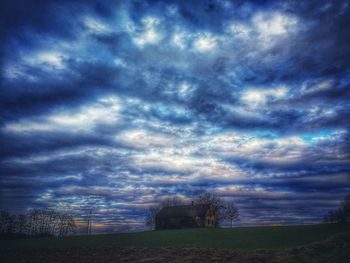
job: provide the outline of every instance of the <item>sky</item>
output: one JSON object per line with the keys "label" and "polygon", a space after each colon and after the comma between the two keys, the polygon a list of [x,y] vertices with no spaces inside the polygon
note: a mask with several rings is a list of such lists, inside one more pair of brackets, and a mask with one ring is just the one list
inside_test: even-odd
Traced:
{"label": "sky", "polygon": [[0,90],[0,156],[1,160],[0,195],[0,208],[15,213],[25,213],[28,209],[50,207],[74,212],[80,227],[89,210],[93,210],[93,232],[134,230],[143,229],[147,208],[167,197],[178,196],[187,202],[203,192],[215,192],[225,200],[233,200],[240,210],[240,225],[299,224],[320,222],[327,211],[336,208],[350,188],[350,3],[346,1],[231,1],[227,0],[179,1],[25,1],[11,0],[0,3]]}

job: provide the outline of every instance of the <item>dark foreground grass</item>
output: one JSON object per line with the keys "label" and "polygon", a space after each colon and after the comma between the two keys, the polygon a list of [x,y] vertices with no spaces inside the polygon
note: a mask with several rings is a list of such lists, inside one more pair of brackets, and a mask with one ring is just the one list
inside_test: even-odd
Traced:
{"label": "dark foreground grass", "polygon": [[350,223],[344,224],[324,224],[314,225],[292,226],[254,227],[245,227],[229,229],[196,229],[178,230],[152,231],[136,233],[126,233],[102,235],[80,236],[76,236],[61,238],[54,237],[34,238],[11,240],[0,240],[0,248],[18,249],[45,248],[93,247],[160,247],[195,248],[209,248],[232,249],[246,251],[260,249],[279,251],[287,248],[305,245],[324,240],[334,235],[345,232],[350,232]]}

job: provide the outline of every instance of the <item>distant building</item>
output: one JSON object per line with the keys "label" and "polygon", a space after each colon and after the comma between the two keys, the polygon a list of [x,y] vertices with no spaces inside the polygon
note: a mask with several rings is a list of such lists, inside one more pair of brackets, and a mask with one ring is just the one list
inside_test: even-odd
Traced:
{"label": "distant building", "polygon": [[217,225],[215,212],[211,209],[209,205],[183,205],[179,206],[172,206],[164,207],[160,210],[156,216],[155,221],[155,230],[168,229],[194,228],[214,227]]}

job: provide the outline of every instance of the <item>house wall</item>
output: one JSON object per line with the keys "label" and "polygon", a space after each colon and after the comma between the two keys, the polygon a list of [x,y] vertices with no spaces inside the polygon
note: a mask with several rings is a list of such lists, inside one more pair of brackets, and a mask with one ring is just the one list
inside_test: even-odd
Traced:
{"label": "house wall", "polygon": [[192,228],[203,227],[204,225],[204,218],[180,217],[174,217],[172,218],[156,218],[156,230],[165,229],[175,229],[188,228]]}
{"label": "house wall", "polygon": [[209,227],[216,227],[217,225],[217,219],[215,214],[212,210],[208,210],[205,216],[198,216],[192,217],[188,216],[164,217],[156,217],[156,223],[155,228],[156,230],[167,229],[177,229],[188,228]]}
{"label": "house wall", "polygon": [[215,227],[216,225],[216,219],[215,214],[211,211],[210,210],[206,213],[204,226],[207,227]]}

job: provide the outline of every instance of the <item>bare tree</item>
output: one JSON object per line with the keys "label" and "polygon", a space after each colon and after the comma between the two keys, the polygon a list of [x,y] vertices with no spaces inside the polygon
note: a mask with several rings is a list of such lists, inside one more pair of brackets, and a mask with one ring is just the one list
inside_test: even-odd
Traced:
{"label": "bare tree", "polygon": [[346,221],[350,221],[350,193],[349,193],[345,196],[344,200],[341,205],[341,208],[343,212],[344,216],[344,220]]}
{"label": "bare tree", "polygon": [[330,212],[327,212],[328,213],[324,215],[323,222],[326,223],[331,223],[330,218],[330,213],[332,211],[328,211]]}
{"label": "bare tree", "polygon": [[12,233],[17,234],[25,234],[26,232],[26,219],[25,215],[12,215],[12,220],[13,224],[12,229]]}
{"label": "bare tree", "polygon": [[49,232],[48,221],[49,210],[41,209],[33,209],[29,211],[28,210],[27,216],[28,234],[34,236],[39,235],[43,236],[48,235],[53,235],[54,233]]}
{"label": "bare tree", "polygon": [[341,223],[346,221],[346,216],[343,209],[341,208],[340,208],[335,211],[336,217],[337,222]]}
{"label": "bare tree", "polygon": [[66,228],[67,228],[66,232],[68,236],[69,235],[76,233],[76,228],[77,228],[75,224],[75,221],[72,215],[71,214],[67,214],[67,223]]}
{"label": "bare tree", "polygon": [[11,216],[8,212],[4,211],[0,211],[0,233],[3,234],[11,234],[12,232],[12,224],[13,224]]}
{"label": "bare tree", "polygon": [[173,196],[175,197],[170,197],[163,199],[161,203],[161,207],[174,206],[182,205],[183,204],[183,200],[179,197],[177,196]]}
{"label": "bare tree", "polygon": [[213,193],[206,193],[197,197],[194,202],[197,204],[205,204],[209,205],[211,209],[215,212],[216,218],[215,223],[216,225],[214,226],[218,227],[220,222],[225,218],[225,213],[226,207],[224,202],[217,194]]}
{"label": "bare tree", "polygon": [[33,209],[28,212],[26,217],[27,225],[28,230],[27,231],[29,235],[46,235],[65,236],[70,235],[74,233],[76,228],[75,223],[73,216],[68,213],[49,209]]}
{"label": "bare tree", "polygon": [[323,221],[326,223],[331,223],[340,222],[338,223],[344,222],[350,220],[350,193],[345,196],[344,200],[341,204],[340,208],[339,208],[335,210],[330,210],[324,217]]}
{"label": "bare tree", "polygon": [[337,222],[337,215],[335,210],[332,210],[328,212],[327,217],[327,222],[329,223],[333,223]]}
{"label": "bare tree", "polygon": [[233,222],[239,220],[239,211],[237,207],[235,205],[233,201],[231,201],[226,204],[226,208],[224,212],[225,214],[225,218],[229,220],[231,228],[233,227]]}
{"label": "bare tree", "polygon": [[75,233],[76,228],[73,216],[67,213],[61,213],[63,212],[59,213],[57,219],[58,217],[57,228],[58,232],[57,235],[60,236],[67,236]]}
{"label": "bare tree", "polygon": [[155,230],[156,219],[156,215],[157,215],[161,208],[161,206],[152,206],[150,207],[149,208],[146,217],[146,224],[151,230]]}
{"label": "bare tree", "polygon": [[63,212],[50,209],[33,209],[28,211],[26,215],[11,215],[7,212],[3,211],[0,211],[0,234],[7,234],[14,235],[22,234],[35,236],[39,235],[44,236],[51,235],[66,236],[75,233],[76,228],[74,219],[72,215],[66,212]]}

